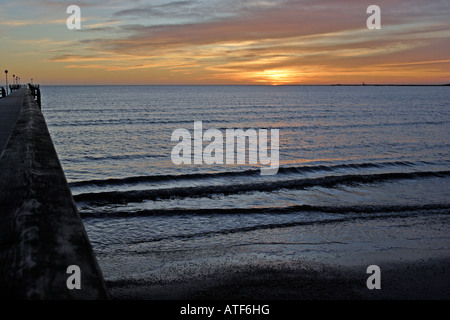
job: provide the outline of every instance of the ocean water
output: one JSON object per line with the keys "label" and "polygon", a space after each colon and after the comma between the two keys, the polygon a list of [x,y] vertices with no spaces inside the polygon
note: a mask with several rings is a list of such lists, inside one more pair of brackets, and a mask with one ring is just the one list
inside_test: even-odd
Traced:
{"label": "ocean water", "polygon": [[[183,250],[193,252],[207,249],[263,243],[267,231],[282,230],[295,226],[339,225],[359,221],[377,221],[384,224],[391,219],[441,219],[444,234],[448,232],[448,214],[450,210],[450,87],[332,86],[45,86],[41,88],[43,112],[61,162],[90,239],[106,278],[113,279],[151,272],[163,266],[165,262],[154,257],[164,254],[168,262],[171,253]],[[225,134],[225,129],[279,129],[279,169],[276,175],[260,175],[260,165],[240,164],[208,165],[204,164],[176,165],[171,161],[171,150],[178,143],[171,141],[172,132],[182,127],[193,133],[195,121],[203,121],[203,130],[218,129]],[[430,229],[427,238],[432,239],[434,230]],[[328,240],[315,234],[316,241]],[[141,259],[137,269],[133,259]]]}

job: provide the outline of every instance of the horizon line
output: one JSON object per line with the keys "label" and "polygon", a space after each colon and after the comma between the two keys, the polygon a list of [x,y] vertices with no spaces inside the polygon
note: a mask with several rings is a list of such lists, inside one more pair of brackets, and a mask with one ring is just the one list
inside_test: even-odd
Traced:
{"label": "horizon line", "polygon": [[[35,83],[32,85],[49,86],[212,86],[264,86],[271,87],[294,86],[363,86],[361,87],[368,86],[450,86],[450,83],[434,84],[382,84],[378,83],[370,84],[354,84],[350,83],[344,84],[339,83],[331,84],[280,84],[276,85],[270,84],[45,84]],[[22,84],[23,85],[27,85],[32,83]],[[4,87],[1,84],[0,87]]]}

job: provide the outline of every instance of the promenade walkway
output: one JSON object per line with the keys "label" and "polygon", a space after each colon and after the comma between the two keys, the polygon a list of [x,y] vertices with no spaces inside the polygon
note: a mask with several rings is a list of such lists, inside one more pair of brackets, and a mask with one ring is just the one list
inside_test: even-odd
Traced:
{"label": "promenade walkway", "polygon": [[0,156],[16,123],[20,113],[23,101],[24,96],[27,91],[26,87],[16,90],[8,96],[0,99]]}

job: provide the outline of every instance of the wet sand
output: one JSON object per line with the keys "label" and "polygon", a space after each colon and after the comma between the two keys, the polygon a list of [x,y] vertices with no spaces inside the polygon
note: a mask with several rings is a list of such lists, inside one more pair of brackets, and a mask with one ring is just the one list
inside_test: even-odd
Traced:
{"label": "wet sand", "polygon": [[307,262],[295,265],[276,265],[261,267],[253,266],[216,270],[201,278],[189,278],[170,281],[134,280],[107,281],[107,286],[113,299],[178,300],[190,300],[194,299],[211,300],[314,300],[364,300],[381,299],[404,300],[410,299],[419,300],[450,300],[450,259],[433,259],[435,260],[409,262],[386,265],[382,266],[381,289],[369,290],[366,285],[367,275],[365,267],[339,267]]}
{"label": "wet sand", "polygon": [[[112,299],[161,300],[315,300],[360,300],[383,299],[401,300],[408,299],[433,300],[450,299],[450,281],[449,218],[447,214],[421,215],[404,218],[390,218],[370,220],[356,220],[350,222],[268,229],[227,235],[228,245],[212,244],[212,240],[208,238],[187,244],[177,250],[168,250],[156,247],[151,252],[147,249],[129,256],[116,256],[108,260],[100,259],[99,264],[103,266],[106,283]],[[367,266],[376,264],[381,268],[381,289],[368,289],[366,283],[368,277]]]}

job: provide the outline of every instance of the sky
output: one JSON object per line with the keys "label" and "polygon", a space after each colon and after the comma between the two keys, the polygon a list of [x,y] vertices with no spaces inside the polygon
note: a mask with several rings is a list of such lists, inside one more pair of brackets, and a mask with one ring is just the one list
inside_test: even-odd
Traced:
{"label": "sky", "polygon": [[[450,0],[390,0],[273,0],[175,0],[171,1],[147,0],[62,1],[52,0],[0,0],[0,85],[4,85],[5,77],[3,70],[9,69],[10,82],[13,74],[19,76],[22,83],[34,82],[44,85],[99,84],[160,85],[172,84],[243,85],[360,84],[450,84]],[[71,15],[66,12],[69,5],[78,5],[81,11],[81,30],[69,30],[65,22]],[[373,3],[381,8],[381,29],[367,29],[366,21],[371,15],[365,11]]]}

